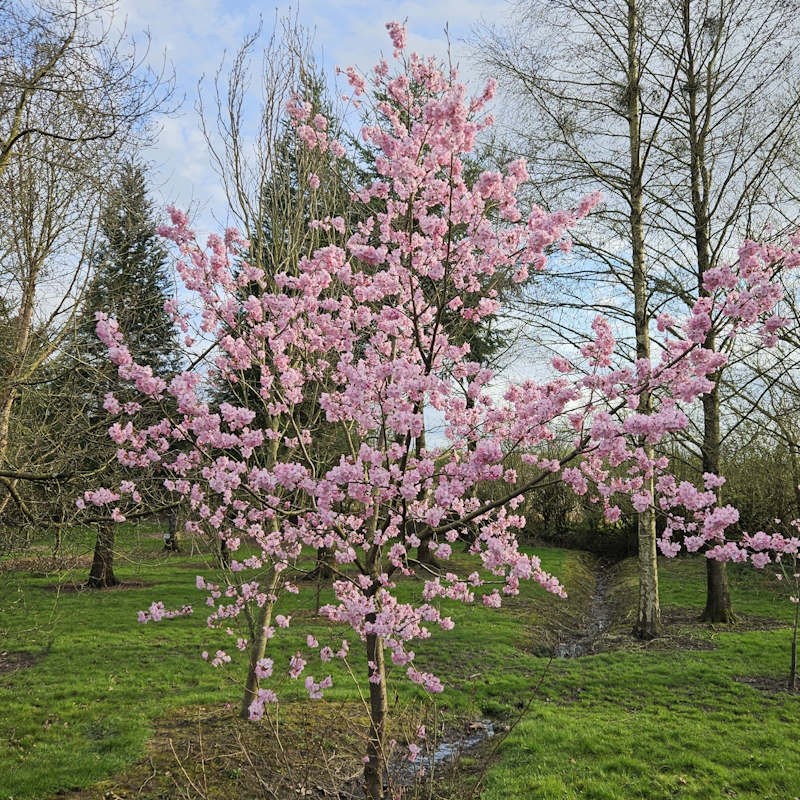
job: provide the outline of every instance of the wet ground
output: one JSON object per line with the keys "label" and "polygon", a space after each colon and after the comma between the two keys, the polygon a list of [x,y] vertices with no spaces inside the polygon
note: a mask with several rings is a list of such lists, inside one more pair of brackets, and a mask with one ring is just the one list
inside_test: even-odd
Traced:
{"label": "wet ground", "polygon": [[598,559],[593,566],[594,578],[595,582],[590,604],[581,622],[581,627],[572,631],[563,633],[553,652],[555,658],[577,658],[595,653],[602,649],[603,641],[614,620],[614,609],[610,597],[613,563],[605,560]]}

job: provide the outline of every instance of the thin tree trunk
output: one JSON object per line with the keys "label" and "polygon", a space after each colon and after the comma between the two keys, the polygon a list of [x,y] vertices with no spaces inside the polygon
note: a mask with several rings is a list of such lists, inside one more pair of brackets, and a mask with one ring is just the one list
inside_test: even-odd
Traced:
{"label": "thin tree trunk", "polygon": [[638,516],[638,567],[639,589],[637,617],[633,632],[638,639],[650,640],[659,636],[662,630],[660,608],[655,519],[653,509],[648,509]]}
{"label": "thin tree trunk", "polygon": [[240,709],[240,718],[249,719],[250,715],[250,706],[258,698],[259,680],[256,672],[259,661],[265,657],[266,649],[269,639],[267,631],[271,624],[275,593],[279,578],[279,573],[274,572],[267,596],[267,602],[260,608],[251,633],[252,639],[250,651],[250,657],[244,693]]}
{"label": "thin tree trunk", "polygon": [[333,553],[331,549],[326,547],[318,547],[316,553],[315,566],[304,576],[304,580],[314,580],[318,582],[324,582],[332,580],[334,573],[332,566],[333,558]]}
{"label": "thin tree trunk", "polygon": [[[704,622],[729,624],[735,622],[730,593],[726,563],[707,558],[706,563],[707,589],[705,607],[699,619]],[[718,390],[718,376],[715,376],[713,390],[703,397],[704,421],[704,434],[702,446],[703,473],[720,474],[720,428]]]}
{"label": "thin tree trunk", "polygon": [[420,543],[417,549],[417,560],[419,563],[435,570],[439,569],[440,565],[431,551],[430,546],[432,538],[432,534],[428,533],[420,536]]}
{"label": "thin tree trunk", "polygon": [[[707,297],[709,293],[704,287],[705,274],[712,266],[709,199],[711,178],[707,162],[706,143],[711,127],[711,104],[707,101],[703,103],[700,93],[708,91],[710,75],[698,70],[695,65],[691,31],[691,5],[689,0],[683,0],[682,15],[686,60],[686,91],[689,115],[690,177],[698,288],[698,297]],[[704,433],[701,448],[704,472],[720,475],[720,424],[719,383],[721,376],[718,371],[711,378],[714,385],[712,391],[703,396]],[[716,623],[729,623],[734,621],[725,563],[707,559],[707,598],[701,620]],[[705,348],[714,351],[716,347],[715,331],[712,326],[704,343]]]}
{"label": "thin tree trunk", "polygon": [[219,538],[219,549],[218,553],[220,565],[222,569],[226,570],[229,568],[231,559],[230,552],[227,542],[224,538]]}
{"label": "thin tree trunk", "polygon": [[[790,690],[793,691],[797,688],[797,651],[798,625],[800,622],[800,603],[796,603],[795,608],[791,647],[791,657],[789,683],[788,685]],[[797,568],[797,563],[795,560],[795,571]]]}
{"label": "thin tree trunk", "polygon": [[[366,761],[364,771],[365,794],[369,800],[381,800],[385,797],[384,790],[386,771],[385,737],[388,712],[388,704],[383,643],[382,639],[375,634],[367,634],[366,639],[367,662],[373,665],[368,668],[369,676],[379,679],[369,681],[369,697],[370,727]],[[375,614],[367,615],[367,622],[375,622]]]}
{"label": "thin tree trunk", "polygon": [[[634,300],[634,317],[637,360],[650,361],[648,294],[644,236],[643,167],[641,149],[641,125],[639,44],[640,26],[637,0],[628,0],[627,94],[630,152],[630,209],[629,220],[632,248],[632,277]],[[654,481],[652,476],[645,479],[642,490],[649,498],[649,507],[638,515],[637,523],[639,582],[639,600],[634,635],[641,639],[652,639],[661,634],[661,627],[656,540],[657,536],[654,509]],[[642,414],[652,414],[652,398],[649,390],[641,391],[637,411]],[[650,461],[654,456],[653,446],[642,441],[640,445]]]}
{"label": "thin tree trunk", "polygon": [[[730,624],[736,621],[732,608],[726,563],[706,558],[707,587],[705,607],[700,618],[703,622]],[[720,429],[718,384],[716,380],[713,389],[703,397],[704,421],[704,434],[702,447],[703,473],[720,474]],[[713,349],[714,342],[712,337],[711,345]]]}
{"label": "thin tree trunk", "polygon": [[178,515],[175,511],[169,513],[167,531],[164,537],[164,550],[171,552],[180,552],[180,545],[177,532],[178,530]]}
{"label": "thin tree trunk", "polygon": [[[24,276],[23,289],[10,356],[10,368],[7,375],[1,376],[0,393],[0,466],[5,465],[10,443],[9,439],[14,405],[18,397],[17,384],[23,374],[28,354],[32,327],[36,288],[39,274],[39,264],[31,264],[28,274]],[[0,515],[4,511],[11,498],[11,492],[7,492],[0,500]]]}
{"label": "thin tree trunk", "polygon": [[99,523],[92,564],[87,584],[88,587],[97,589],[117,586],[119,582],[113,571],[113,553],[115,538],[115,524],[108,521]]}

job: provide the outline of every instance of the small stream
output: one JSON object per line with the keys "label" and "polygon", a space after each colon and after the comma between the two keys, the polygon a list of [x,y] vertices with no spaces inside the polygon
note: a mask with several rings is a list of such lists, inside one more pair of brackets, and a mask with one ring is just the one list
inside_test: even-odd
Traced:
{"label": "small stream", "polygon": [[429,766],[436,766],[446,764],[454,761],[465,752],[475,747],[485,740],[494,736],[495,732],[493,723],[488,720],[482,720],[470,726],[471,733],[457,738],[445,739],[438,744],[432,752],[426,755],[423,763]]}
{"label": "small stream", "polygon": [[[471,724],[467,731],[460,734],[451,733],[438,739],[436,743],[431,742],[424,748],[415,762],[400,759],[394,760],[390,768],[390,774],[394,783],[401,786],[410,786],[418,779],[422,771],[427,775],[439,768],[455,763],[463,755],[494,736],[496,732],[494,724],[491,720],[480,720]],[[594,563],[595,586],[586,616],[580,628],[562,639],[553,650],[553,657],[567,659],[577,658],[598,652],[598,644],[613,622],[613,610],[609,597],[612,586],[611,577],[613,562],[599,559]]]}
{"label": "small stream", "polygon": [[424,748],[415,762],[411,762],[406,760],[395,763],[390,771],[395,781],[402,785],[410,785],[420,774],[421,770],[428,774],[440,767],[454,763],[463,755],[495,735],[495,727],[492,721],[483,719],[471,724],[467,732],[460,734],[452,734],[440,738],[432,749]]}
{"label": "small stream", "polygon": [[595,588],[584,627],[562,641],[554,648],[554,657],[558,658],[571,659],[593,654],[597,651],[598,642],[610,626],[613,619],[613,610],[610,604],[608,596],[611,586],[611,561],[597,560],[595,567],[595,573],[596,579]]}

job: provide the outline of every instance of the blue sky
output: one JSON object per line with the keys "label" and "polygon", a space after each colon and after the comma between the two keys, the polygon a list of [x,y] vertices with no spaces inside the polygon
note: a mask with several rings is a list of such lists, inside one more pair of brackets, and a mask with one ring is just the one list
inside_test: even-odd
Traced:
{"label": "blue sky", "polygon": [[[159,206],[172,202],[185,208],[190,206],[200,229],[214,228],[212,218],[224,219],[224,203],[217,179],[212,171],[195,109],[199,81],[205,76],[204,85],[208,90],[224,56],[236,52],[244,37],[256,28],[260,14],[267,33],[271,28],[276,14],[289,12],[289,4],[268,5],[247,0],[120,0],[120,18],[126,20],[128,33],[141,41],[141,32],[148,29],[151,39],[148,59],[157,69],[164,58],[174,69],[177,77],[176,96],[184,99],[180,109],[162,121],[158,144],[144,155],[152,167],[153,198]],[[495,21],[507,12],[507,0],[407,0],[388,2],[306,0],[299,5],[299,18],[315,35],[318,53],[329,71],[336,65],[355,65],[368,70],[382,52],[391,50],[384,26],[387,21],[407,19],[410,46],[419,53],[446,55],[444,28],[448,24],[453,60],[467,71],[468,50],[463,41],[479,19]]]}

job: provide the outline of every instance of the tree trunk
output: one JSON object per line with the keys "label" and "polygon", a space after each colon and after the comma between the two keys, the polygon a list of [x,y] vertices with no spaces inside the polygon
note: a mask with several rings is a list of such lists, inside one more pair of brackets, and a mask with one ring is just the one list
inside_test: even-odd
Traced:
{"label": "tree trunk", "polygon": [[225,538],[219,538],[219,549],[218,553],[220,565],[223,570],[227,570],[229,568],[231,560],[230,551]]}
{"label": "tree trunk", "polygon": [[[383,640],[375,634],[368,634],[366,638],[367,661],[375,666],[368,668],[369,678],[376,677],[377,681],[369,680],[369,691],[370,729],[364,773],[365,795],[370,800],[381,800],[385,797],[384,790],[386,774],[386,758],[385,745],[386,723],[388,715],[388,705]],[[374,622],[375,614],[369,614],[366,620]]]}
{"label": "tree trunk", "polygon": [[[699,297],[707,297],[709,293],[704,286],[705,275],[712,266],[710,219],[710,189],[711,175],[707,161],[706,142],[711,130],[710,103],[702,95],[711,88],[707,84],[709,73],[696,65],[691,32],[691,3],[684,0],[682,7],[682,21],[686,54],[686,98],[688,102],[691,194],[697,271],[697,291]],[[703,397],[704,432],[701,446],[703,472],[720,475],[720,426],[719,383],[722,375],[718,372],[710,377],[714,384],[712,390]],[[700,620],[711,622],[731,623],[734,619],[728,586],[726,565],[707,559],[707,591],[706,606]],[[702,345],[713,352],[716,348],[716,335],[713,325]]]}
{"label": "tree trunk", "polygon": [[[796,603],[795,608],[791,647],[791,657],[789,681],[788,686],[790,691],[795,691],[797,684],[797,651],[798,625],[800,622],[800,604]],[[797,561],[796,558],[794,568],[797,569]]]}
{"label": "tree trunk", "polygon": [[434,570],[439,570],[440,565],[431,551],[430,546],[432,536],[429,532],[428,534],[423,534],[420,538],[420,543],[417,549],[417,562]]}
{"label": "tree trunk", "polygon": [[[240,718],[249,720],[250,714],[250,706],[258,697],[259,681],[256,671],[258,663],[265,655],[268,642],[267,629],[271,626],[272,613],[274,605],[274,600],[268,599],[260,609],[251,632],[252,639],[250,651],[250,657],[244,693],[240,709]],[[268,593],[268,598],[274,597],[279,575],[275,572]]]}
{"label": "tree trunk", "polygon": [[115,537],[115,527],[113,522],[103,522],[98,524],[98,531],[95,545],[92,565],[87,583],[87,587],[96,589],[113,587],[120,584],[113,571],[113,552]]}
{"label": "tree trunk", "polygon": [[[22,293],[10,355],[10,367],[8,373],[0,377],[0,452],[0,466],[5,466],[10,444],[9,438],[14,406],[18,398],[18,383],[24,377],[33,323],[33,316],[39,272],[39,263],[28,264],[28,272],[23,277]],[[2,514],[11,498],[12,492],[7,492],[0,500],[0,514]]]}
{"label": "tree trunk", "polygon": [[334,574],[332,566],[333,557],[333,553],[330,548],[324,547],[319,547],[316,552],[315,567],[303,576],[304,580],[313,580],[318,582],[323,582],[332,581]]}
{"label": "tree trunk", "polygon": [[[712,559],[706,559],[707,590],[705,607],[700,619],[705,622],[729,624],[735,622],[735,616],[732,609],[726,564]],[[720,431],[718,375],[714,379],[714,388],[703,397],[704,423],[704,434],[702,446],[703,471],[716,475],[720,474]],[[715,343],[710,333],[712,350]]]}
{"label": "tree trunk", "polygon": [[713,559],[706,559],[707,589],[706,605],[700,619],[705,622],[730,624],[734,622],[735,618],[732,611],[726,566],[725,562],[720,562]]}
{"label": "tree trunk", "polygon": [[[658,570],[654,512],[652,508],[638,515],[638,567],[639,591],[637,617],[633,632],[638,639],[650,640],[659,636],[662,630],[660,608]],[[652,492],[652,481],[649,488]]]}
{"label": "tree trunk", "polygon": [[[641,123],[639,44],[640,38],[640,23],[637,0],[628,0],[627,93],[630,154],[629,180],[630,200],[629,222],[632,247],[632,284],[634,299],[634,318],[637,360],[650,361],[650,346],[647,273],[644,236],[643,165],[641,149],[642,134]],[[639,514],[637,519],[638,537],[639,598],[634,634],[639,639],[651,639],[660,635],[661,627],[656,540],[657,536],[654,508],[654,482],[652,476],[645,479],[642,489],[649,497],[649,507]],[[649,389],[640,392],[637,410],[640,414],[652,414],[652,399]],[[654,457],[653,447],[642,440],[640,444],[651,463]]]}
{"label": "tree trunk", "polygon": [[178,516],[176,512],[171,512],[168,517],[168,525],[166,534],[164,536],[164,550],[171,552],[180,552],[180,547],[177,533],[178,527]]}

